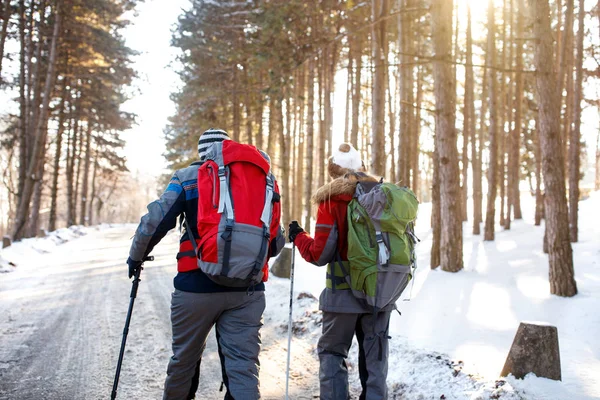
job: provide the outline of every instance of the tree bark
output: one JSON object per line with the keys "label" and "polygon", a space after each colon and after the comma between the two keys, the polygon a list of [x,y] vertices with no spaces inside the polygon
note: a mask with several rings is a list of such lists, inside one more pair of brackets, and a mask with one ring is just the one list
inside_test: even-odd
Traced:
{"label": "tree bark", "polygon": [[299,73],[296,100],[299,103],[296,110],[297,114],[297,122],[296,127],[298,143],[297,156],[296,160],[297,160],[295,171],[296,176],[295,181],[295,187],[294,216],[302,220],[301,217],[304,211],[303,202],[304,187],[303,174],[307,165],[304,164],[305,156],[304,152],[306,139],[305,134],[305,121],[304,117],[305,113],[305,89],[306,67],[301,67]]}
{"label": "tree bark", "polygon": [[456,108],[452,66],[452,11],[453,1],[433,2],[431,9],[434,51],[436,58],[433,63],[434,71],[434,90],[436,102],[436,132],[435,139],[439,156],[440,205],[441,209],[440,260],[440,266],[444,271],[457,272],[463,268],[463,246],[462,223],[460,204],[460,193],[458,156],[455,123]]}
{"label": "tree bark", "polygon": [[544,201],[543,194],[541,188],[542,179],[541,172],[542,166],[541,157],[541,146],[539,136],[539,116],[536,120],[536,127],[534,132],[535,160],[535,177],[536,181],[535,200],[536,207],[535,208],[535,226],[539,226],[544,216]]}
{"label": "tree bark", "polygon": [[282,108],[283,104],[281,91],[275,95],[275,124],[279,141],[279,145],[280,181],[283,185],[282,192],[282,222],[284,227],[289,225],[290,221],[291,203],[290,179],[289,166],[290,154],[289,137],[287,137],[283,124],[283,112]]}
{"label": "tree bark", "polygon": [[93,123],[89,120],[86,133],[85,156],[82,181],[81,194],[80,216],[79,225],[87,225],[86,216],[87,218],[88,191],[89,176],[91,161],[91,151],[92,133]]}
{"label": "tree bark", "polygon": [[356,70],[354,75],[354,79],[352,99],[352,121],[350,137],[351,144],[357,149],[359,149],[358,137],[359,127],[359,121],[361,97],[362,89],[361,85],[362,73],[362,45],[359,34],[351,40],[350,44],[355,46],[355,50],[354,54],[356,61]]}
{"label": "tree bark", "polygon": [[58,187],[58,180],[60,169],[60,163],[62,147],[62,142],[64,130],[64,124],[66,115],[65,110],[66,99],[68,92],[66,89],[68,83],[64,82],[61,100],[59,107],[59,112],[58,127],[56,135],[55,154],[53,167],[53,171],[51,191],[51,204],[50,208],[48,230],[52,231],[56,230],[57,209]]}
{"label": "tree bark", "polygon": [[[518,0],[518,7],[516,29],[516,72],[515,79],[516,83],[514,128],[509,137],[509,184],[508,188],[509,194],[509,204],[514,208],[514,220],[521,219],[522,215],[520,203],[520,193],[519,189],[520,175],[520,153],[523,118],[524,84],[524,77],[522,72],[524,64],[523,61],[523,42],[521,39],[524,34],[524,18],[526,10],[524,0]],[[504,226],[508,229],[511,226]],[[508,222],[510,225],[510,217]]]}
{"label": "tree bark", "polygon": [[239,142],[240,138],[241,124],[241,114],[240,101],[238,92],[241,85],[238,81],[238,76],[237,63],[234,63],[233,68],[233,79],[232,100],[233,122],[233,127],[232,140]]}
{"label": "tree bark", "polygon": [[26,38],[25,33],[26,23],[26,10],[24,0],[19,0],[19,11],[20,15],[19,22],[19,36],[20,46],[19,61],[20,65],[19,80],[19,93],[20,107],[19,130],[19,168],[18,175],[17,198],[21,198],[25,181],[27,160],[28,160],[28,122],[26,92],[26,73],[25,69],[26,61]]}
{"label": "tree bark", "polygon": [[530,0],[533,4],[535,46],[536,85],[539,102],[540,124],[540,139],[542,155],[542,166],[545,190],[546,231],[549,252],[550,280],[551,294],[570,297],[578,293],[574,276],[572,250],[569,239],[568,226],[568,216],[566,199],[565,178],[560,140],[560,104],[559,93],[555,84],[555,73],[553,68],[552,33],[550,25],[548,0]]}
{"label": "tree bark", "polygon": [[[463,112],[464,116],[463,125],[463,138],[462,161],[462,203],[463,222],[468,220],[467,211],[468,187],[468,143],[474,135],[474,77],[472,55],[472,32],[471,9],[468,3],[467,18],[466,43],[465,78],[465,84],[464,107]],[[475,147],[474,140],[471,146]]]}
{"label": "tree bark", "polygon": [[488,5],[488,36],[487,51],[489,80],[488,85],[490,118],[489,135],[489,156],[488,179],[488,189],[485,226],[484,235],[484,240],[491,241],[495,239],[495,220],[496,210],[495,205],[497,192],[498,166],[498,114],[497,91],[496,64],[496,52],[495,39],[496,31],[494,9],[494,0],[489,0]]}
{"label": "tree bark", "polygon": [[485,94],[487,86],[489,65],[486,57],[486,67],[483,72],[483,76],[481,96],[481,106],[479,120],[479,129],[474,131],[472,143],[473,187],[473,234],[478,236],[481,232],[481,224],[483,220],[482,211],[482,200],[483,196],[482,189],[482,181],[483,177],[482,166],[482,162],[483,138],[486,127],[486,119],[488,100]]}
{"label": "tree bark", "polygon": [[432,188],[432,211],[431,216],[432,238],[432,246],[430,254],[430,269],[436,269],[440,264],[440,256],[441,222],[440,188],[439,165],[439,157],[437,149],[437,141],[434,145],[436,149],[434,150],[432,158],[433,167]]}
{"label": "tree bark", "polygon": [[387,64],[385,48],[386,34],[386,17],[388,13],[389,4],[388,0],[372,0],[372,21],[380,21],[373,24],[372,31],[372,55],[374,66],[373,70],[372,111],[371,159],[370,168],[373,174],[384,176],[386,168],[385,162],[386,158],[385,147],[385,99],[387,78],[386,79]]}
{"label": "tree bark", "polygon": [[421,193],[420,182],[420,145],[419,141],[421,130],[421,109],[423,101],[423,86],[422,82],[424,74],[422,66],[417,67],[417,81],[416,103],[414,119],[413,136],[412,147],[411,151],[412,155],[411,159],[412,163],[412,180],[411,180],[413,192],[420,198],[420,191]]}
{"label": "tree bark", "polygon": [[354,73],[353,69],[354,55],[350,52],[352,52],[352,46],[350,43],[348,53],[347,79],[345,107],[344,128],[344,142],[350,142],[350,106],[353,90],[353,77]]}
{"label": "tree bark", "polygon": [[570,238],[571,242],[578,242],[578,213],[579,191],[579,182],[581,178],[580,165],[580,155],[581,126],[582,108],[581,103],[583,99],[583,61],[585,57],[584,52],[584,23],[585,13],[584,0],[579,0],[578,26],[577,41],[576,77],[575,81],[574,102],[573,108],[574,112],[573,126],[570,133],[569,148],[569,224]]}
{"label": "tree bark", "polygon": [[[308,70],[307,87],[308,91],[307,100],[306,137],[305,136],[306,146],[305,152],[306,154],[306,163],[305,161],[306,171],[304,177],[304,193],[305,217],[304,228],[307,232],[311,232],[311,210],[312,202],[313,164],[313,152],[314,130],[314,69],[315,71],[314,60],[311,58],[308,62]],[[320,160],[320,162],[324,162],[324,160]]]}
{"label": "tree bark", "polygon": [[574,8],[574,0],[566,0],[566,11],[564,21],[564,31],[560,36],[560,60],[558,74],[558,88],[560,109],[562,110],[563,94],[563,90],[565,87],[565,79],[567,79],[566,90],[567,88],[567,108],[563,117],[563,129],[561,132],[561,151],[564,151],[566,144],[567,136],[570,131],[568,127],[570,123],[570,107],[569,100],[572,89],[572,85],[568,83],[572,78],[569,72],[571,63],[573,27],[574,15],[573,6]]}
{"label": "tree bark", "polygon": [[[400,33],[398,40],[398,47],[400,54],[400,71],[399,88],[400,94],[398,155],[396,169],[397,178],[405,186],[411,186],[410,176],[411,158],[411,145],[412,134],[414,130],[414,89],[413,66],[413,59],[410,55],[414,53],[413,46],[411,12],[402,12],[398,18],[399,23],[398,30]],[[410,0],[401,0],[402,6],[405,11],[410,9],[412,5]]]}
{"label": "tree bark", "polygon": [[324,113],[325,113],[326,75],[327,71],[326,62],[326,51],[323,51],[318,61],[318,70],[317,74],[318,86],[318,129],[317,156],[317,165],[316,167],[317,177],[316,181],[319,188],[325,184],[325,150],[327,134],[326,129],[326,123]]}
{"label": "tree bark", "polygon": [[98,151],[96,148],[94,159],[94,167],[92,177],[91,190],[89,206],[88,211],[88,215],[87,219],[89,225],[94,225],[94,202],[96,198],[96,179],[98,171],[99,166],[98,165]]}

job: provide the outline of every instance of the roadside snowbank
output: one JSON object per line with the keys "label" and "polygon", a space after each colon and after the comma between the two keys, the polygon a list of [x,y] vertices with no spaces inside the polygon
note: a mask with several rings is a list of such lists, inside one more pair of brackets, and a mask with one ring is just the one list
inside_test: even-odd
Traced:
{"label": "roadside snowbank", "polygon": [[68,228],[62,228],[55,231],[51,232],[46,236],[41,238],[29,238],[14,242],[8,247],[0,250],[0,273],[12,272],[21,265],[27,263],[31,263],[33,257],[53,252],[60,245],[83,236],[92,231],[98,231],[120,226],[119,224],[102,224],[91,227],[87,227],[79,225],[74,225]]}

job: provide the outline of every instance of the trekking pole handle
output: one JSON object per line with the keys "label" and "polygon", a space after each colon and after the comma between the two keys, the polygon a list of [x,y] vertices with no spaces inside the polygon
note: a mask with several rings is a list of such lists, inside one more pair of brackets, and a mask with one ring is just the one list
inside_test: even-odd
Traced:
{"label": "trekking pole handle", "polygon": [[142,261],[144,262],[149,261],[154,261],[154,256],[146,256]]}

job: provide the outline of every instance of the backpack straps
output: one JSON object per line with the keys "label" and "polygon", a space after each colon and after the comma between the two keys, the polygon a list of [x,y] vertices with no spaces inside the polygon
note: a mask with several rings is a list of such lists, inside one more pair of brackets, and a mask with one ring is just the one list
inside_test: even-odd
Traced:
{"label": "backpack straps", "polygon": [[186,214],[184,212],[183,217],[184,215],[183,224],[185,225],[186,233],[188,237],[188,238],[192,244],[193,249],[193,253],[191,252],[182,252],[177,254],[177,259],[188,256],[198,257],[198,253],[197,244],[194,238],[190,228],[191,226],[188,219]]}
{"label": "backpack straps", "polygon": [[223,255],[223,263],[221,275],[227,276],[229,272],[229,265],[231,253],[233,230],[235,223],[235,218],[229,185],[229,168],[224,164],[223,151],[223,142],[217,142],[212,144],[205,159],[214,161],[217,165],[218,169],[219,187],[219,198],[218,213],[224,214],[226,219],[225,230],[221,236],[225,243]]}
{"label": "backpack straps", "polygon": [[270,227],[271,220],[272,214],[272,203],[274,191],[274,179],[273,175],[269,172],[266,177],[266,192],[264,205],[263,210],[261,217],[261,220],[265,226]]}
{"label": "backpack straps", "polygon": [[274,190],[275,178],[270,172],[266,176],[266,185],[265,200],[261,217],[261,220],[263,224],[263,239],[261,245],[261,247],[254,265],[252,276],[257,275],[261,270],[263,266],[263,262],[266,256],[267,250],[269,246],[270,238],[270,228],[272,217]]}

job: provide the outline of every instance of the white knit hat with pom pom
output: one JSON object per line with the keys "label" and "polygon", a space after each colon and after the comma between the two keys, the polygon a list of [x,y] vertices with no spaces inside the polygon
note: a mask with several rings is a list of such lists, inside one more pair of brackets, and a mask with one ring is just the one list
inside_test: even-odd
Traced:
{"label": "white knit hat with pom pom", "polygon": [[329,168],[328,168],[330,176],[334,179],[345,174],[346,173],[354,171],[364,171],[363,163],[359,152],[349,143],[342,143],[333,153],[329,160]]}

